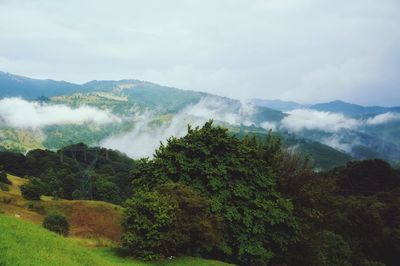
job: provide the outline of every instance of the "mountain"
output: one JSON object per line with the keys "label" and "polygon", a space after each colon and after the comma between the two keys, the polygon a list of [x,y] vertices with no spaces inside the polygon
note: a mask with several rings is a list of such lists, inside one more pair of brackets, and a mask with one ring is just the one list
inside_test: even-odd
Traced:
{"label": "mountain", "polygon": [[316,104],[309,107],[315,110],[328,112],[341,113],[348,116],[357,117],[361,117],[361,116],[365,117],[372,116],[389,112],[400,112],[400,106],[394,107],[369,106],[363,106],[342,101],[337,100],[332,102]]}
{"label": "mountain", "polygon": [[[218,124],[224,125],[235,133],[244,133],[267,134],[270,129],[282,135],[286,146],[291,148],[295,147],[300,153],[312,156],[318,168],[326,169],[344,164],[347,160],[379,157],[394,163],[400,162],[400,122],[387,116],[378,118],[375,123],[367,123],[368,119],[375,115],[390,112],[400,112],[400,107],[382,107],[376,106],[368,107],[339,101],[310,105],[305,105],[287,101],[254,99],[249,102],[244,102],[203,92],[184,90],[135,79],[113,80],[94,80],[81,85],[60,81],[34,79],[0,72],[0,97],[19,96],[29,100],[40,98],[46,100],[45,106],[61,104],[72,109],[84,106],[90,106],[110,113],[120,118],[120,122],[113,122],[105,124],[86,123],[82,124],[67,123],[46,125],[38,129],[8,127],[0,113],[0,149],[25,153],[32,149],[58,149],[81,141],[89,145],[100,145],[107,143],[106,147],[121,150],[127,154],[136,149],[130,156],[150,156],[161,142],[172,136],[181,136],[186,133],[186,127],[189,123],[194,126],[201,125],[211,118]],[[300,108],[309,108],[314,110],[341,113],[358,120],[362,126],[333,132],[320,127],[299,131],[288,128],[285,118],[294,114],[284,112]],[[292,119],[290,123],[314,123],[312,117]],[[390,118],[387,123],[381,121]]]}
{"label": "mountain", "polygon": [[63,81],[56,81],[48,79],[44,80],[36,79],[15,75],[8,73],[0,71],[0,98],[9,97],[19,97],[27,99],[35,99],[42,96],[49,97],[59,95],[68,94],[80,91],[83,89],[80,85],[67,82]]}
{"label": "mountain", "polygon": [[261,99],[256,98],[251,100],[252,103],[257,106],[267,107],[273,109],[283,111],[289,111],[294,109],[305,108],[309,106],[307,105],[303,105],[296,102],[290,101],[284,101],[277,99],[273,100]]}

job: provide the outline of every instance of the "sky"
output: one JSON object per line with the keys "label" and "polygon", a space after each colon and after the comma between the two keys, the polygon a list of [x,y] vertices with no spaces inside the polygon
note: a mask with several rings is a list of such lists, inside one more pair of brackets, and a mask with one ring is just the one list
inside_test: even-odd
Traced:
{"label": "sky", "polygon": [[130,0],[97,1],[83,0],[55,1],[18,1],[0,0],[0,70],[36,78],[48,78],[79,83],[96,80],[133,78],[185,89],[198,90],[238,99],[258,98],[291,100],[303,103],[315,103],[338,99],[366,105],[400,105],[400,0],[394,0],[210,0],[148,0],[144,1]]}

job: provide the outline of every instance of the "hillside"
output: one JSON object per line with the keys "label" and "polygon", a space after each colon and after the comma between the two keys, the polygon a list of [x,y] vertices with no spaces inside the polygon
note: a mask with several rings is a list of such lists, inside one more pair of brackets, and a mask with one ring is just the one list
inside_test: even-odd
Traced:
{"label": "hillside", "polygon": [[[151,263],[146,263],[118,256],[114,248],[119,242],[121,235],[120,223],[122,208],[118,206],[103,202],[85,201],[53,200],[48,197],[42,197],[41,202],[31,202],[22,198],[19,186],[27,182],[27,180],[8,174],[8,179],[13,183],[8,186],[9,191],[0,191],[0,231],[3,235],[0,239],[0,265],[155,265]],[[67,217],[70,225],[70,237],[66,238],[57,235],[44,229],[40,226],[46,213],[54,212],[61,213]],[[220,266],[229,264],[220,262],[194,258],[179,258],[172,261],[161,262],[156,265],[211,265]]]}
{"label": "hillside", "polygon": [[0,214],[0,229],[2,236],[0,239],[0,265],[30,265],[34,266],[38,265],[42,266],[49,265],[86,265],[91,266],[97,265],[101,266],[112,265],[124,265],[141,266],[162,265],[181,266],[179,265],[208,266],[217,266],[230,265],[220,262],[195,258],[181,258],[159,263],[148,263],[142,262],[128,258],[118,257],[112,249],[108,248],[90,248],[82,245],[79,240],[62,237],[38,226],[18,219]]}
{"label": "hillside", "polygon": [[71,236],[78,237],[90,237],[97,241],[118,242],[121,235],[121,229],[120,224],[122,209],[120,206],[98,201],[66,200],[53,200],[49,197],[42,196],[42,200],[37,202],[30,202],[22,197],[19,187],[28,181],[27,180],[16,176],[8,175],[8,179],[13,183],[9,186],[9,191],[4,191],[0,190],[0,210],[5,214],[12,216],[16,216],[23,220],[40,225],[43,219],[46,214],[55,212],[60,213],[66,216],[70,224]]}

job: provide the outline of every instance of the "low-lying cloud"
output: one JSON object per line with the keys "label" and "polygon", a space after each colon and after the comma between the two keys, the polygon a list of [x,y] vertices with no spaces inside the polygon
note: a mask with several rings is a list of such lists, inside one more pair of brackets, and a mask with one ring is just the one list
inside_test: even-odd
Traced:
{"label": "low-lying cloud", "polygon": [[92,107],[87,106],[83,106],[76,108],[72,108],[66,105],[59,104],[55,105],[43,103],[27,101],[19,98],[5,98],[0,100],[0,120],[3,125],[18,128],[39,128],[50,125],[77,124],[89,123],[102,124],[113,122],[119,122],[121,119],[107,111]]}
{"label": "low-lying cloud", "polygon": [[343,129],[353,129],[358,127],[363,123],[356,119],[346,117],[342,114],[338,113],[323,112],[314,110],[306,109],[297,109],[288,112],[289,115],[284,118],[281,122],[281,126],[291,131],[296,132],[304,130],[319,130],[327,132],[337,132]]}
{"label": "low-lying cloud", "polygon": [[101,142],[101,146],[107,148],[120,150],[132,158],[151,157],[156,149],[160,146],[160,142],[165,142],[170,136],[179,137],[184,136],[187,132],[187,125],[196,126],[200,126],[210,119],[214,119],[217,123],[219,122],[228,123],[232,125],[236,125],[245,124],[249,125],[253,124],[251,117],[254,113],[254,109],[249,103],[243,103],[226,99],[210,97],[205,97],[196,104],[188,106],[177,114],[173,116],[167,121],[162,121],[159,116],[150,112],[146,112],[139,114],[132,118],[134,126],[130,132],[122,134],[111,136],[105,139]]}
{"label": "low-lying cloud", "polygon": [[268,121],[263,121],[265,122],[260,123],[260,125],[263,129],[268,130],[276,131],[277,127],[276,123]]}
{"label": "low-lying cloud", "polygon": [[201,118],[206,118],[231,124],[232,125],[238,125],[242,124],[248,126],[254,123],[252,121],[252,116],[255,112],[255,106],[248,102],[240,102],[222,98],[218,97],[203,97],[197,104],[187,107],[183,112],[190,116]]}
{"label": "low-lying cloud", "polygon": [[386,123],[398,120],[400,120],[400,113],[396,113],[388,112],[389,113],[380,114],[375,116],[375,117],[367,119],[366,124],[369,125],[377,125]]}

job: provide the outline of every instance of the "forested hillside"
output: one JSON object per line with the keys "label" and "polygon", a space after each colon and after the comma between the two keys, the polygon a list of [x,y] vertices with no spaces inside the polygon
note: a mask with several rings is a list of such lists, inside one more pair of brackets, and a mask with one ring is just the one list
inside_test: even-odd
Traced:
{"label": "forested hillside", "polygon": [[[115,151],[98,148],[90,148],[82,144],[66,147],[58,152],[35,150],[25,155],[1,152],[0,163],[6,172],[27,177],[27,183],[21,187],[22,195],[40,204],[41,195],[67,199],[96,199],[118,204],[123,208],[121,225],[123,229],[121,249],[134,257],[149,260],[156,260],[171,256],[200,256],[243,265],[397,265],[400,222],[400,171],[392,168],[387,162],[380,160],[353,161],[330,171],[315,172],[311,162],[297,153],[283,148],[281,138],[271,133],[262,138],[252,135],[237,137],[224,128],[207,122],[203,127],[188,128],[187,135],[179,138],[173,137],[155,151],[154,158],[133,160]],[[2,189],[7,190],[7,177],[3,174]]]}

